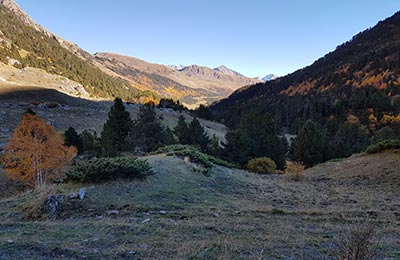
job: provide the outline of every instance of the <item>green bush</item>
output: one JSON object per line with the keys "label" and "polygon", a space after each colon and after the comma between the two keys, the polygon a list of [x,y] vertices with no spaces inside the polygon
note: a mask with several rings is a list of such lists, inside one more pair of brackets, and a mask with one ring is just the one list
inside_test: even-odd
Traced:
{"label": "green bush", "polygon": [[256,158],[249,160],[246,166],[246,168],[250,171],[262,174],[272,174],[276,172],[276,167],[277,169],[276,163],[271,159],[267,157],[259,157],[261,158]]}
{"label": "green bush", "polygon": [[67,174],[67,177],[72,180],[79,181],[98,181],[121,178],[143,178],[151,173],[151,167],[146,160],[137,159],[137,158],[118,157],[116,158],[106,158],[92,159],[88,161],[84,161],[77,164],[71,168]]}
{"label": "green bush", "polygon": [[392,140],[387,140],[371,145],[366,149],[366,153],[370,154],[382,152],[386,150],[395,149],[400,149],[400,139],[390,139]]}
{"label": "green bush", "polygon": [[234,168],[234,165],[226,161],[216,157],[200,152],[196,147],[187,145],[172,145],[159,148],[154,154],[166,153],[168,155],[174,155],[180,157],[189,157],[192,163],[193,162],[201,165],[207,169],[211,169],[214,164],[220,165],[229,168]]}

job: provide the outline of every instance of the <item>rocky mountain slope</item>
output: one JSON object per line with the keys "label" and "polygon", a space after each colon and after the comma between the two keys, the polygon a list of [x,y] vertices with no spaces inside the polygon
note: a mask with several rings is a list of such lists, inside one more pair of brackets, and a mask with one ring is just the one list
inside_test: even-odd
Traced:
{"label": "rocky mountain slope", "polygon": [[112,53],[97,53],[93,55],[97,62],[124,78],[133,82],[144,89],[154,91],[161,95],[172,98],[180,99],[188,105],[196,105],[202,103],[211,103],[211,102],[227,96],[237,89],[243,86],[257,83],[259,80],[246,77],[223,66],[215,69],[196,65],[187,66],[179,69],[164,65],[151,63],[135,58]]}
{"label": "rocky mountain slope", "polygon": [[356,35],[349,41],[337,47],[335,51],[328,54],[311,65],[286,76],[265,83],[243,88],[235,92],[228,98],[210,107],[214,114],[230,122],[237,122],[237,116],[252,109],[257,109],[271,114],[279,127],[286,128],[293,132],[308,119],[324,124],[328,119],[333,118],[339,121],[346,120],[347,116],[354,115],[358,117],[363,124],[368,124],[371,115],[379,120],[384,114],[395,114],[400,112],[400,12],[381,22],[374,27]]}
{"label": "rocky mountain slope", "polygon": [[92,55],[82,49],[78,46],[59,37],[38,24],[13,0],[0,0],[0,18],[2,22],[0,26],[0,62],[11,65],[19,69],[27,67],[39,68],[47,73],[65,77],[82,85],[86,92],[93,98],[110,98],[118,96],[130,101],[139,102],[158,99],[164,97],[178,99],[190,107],[194,107],[200,104],[209,103],[227,96],[239,87],[259,82],[258,80],[247,78],[241,75],[233,73],[228,69],[221,67],[221,71],[216,71],[202,66],[198,74],[189,67],[179,71],[163,65],[153,64],[137,59],[116,54],[100,53]]}

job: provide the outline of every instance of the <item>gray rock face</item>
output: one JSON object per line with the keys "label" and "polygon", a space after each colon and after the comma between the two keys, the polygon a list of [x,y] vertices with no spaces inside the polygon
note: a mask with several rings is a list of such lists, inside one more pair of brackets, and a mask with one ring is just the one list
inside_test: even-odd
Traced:
{"label": "gray rock face", "polygon": [[56,194],[58,195],[48,195],[48,196],[44,203],[44,211],[48,213],[49,217],[49,219],[54,220],[55,220],[59,211],[61,207],[61,205],[64,200],[64,195],[60,194]]}

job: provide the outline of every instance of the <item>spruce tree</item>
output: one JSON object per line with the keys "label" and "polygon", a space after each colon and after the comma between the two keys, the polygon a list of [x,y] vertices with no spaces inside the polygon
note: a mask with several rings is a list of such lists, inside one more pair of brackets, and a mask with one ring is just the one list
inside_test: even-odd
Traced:
{"label": "spruce tree", "polygon": [[221,153],[221,149],[220,142],[216,135],[214,134],[210,141],[208,145],[207,152],[209,154],[214,156],[219,157]]}
{"label": "spruce tree", "polygon": [[322,139],[323,135],[322,135],[320,130],[312,120],[308,120],[303,127],[299,132],[297,136],[294,140],[291,147],[292,157],[293,160],[302,162],[306,167],[311,167],[323,161],[323,146],[324,142]]}
{"label": "spruce tree", "polygon": [[210,140],[207,135],[197,118],[193,118],[188,127],[188,144],[195,145],[199,145],[202,151],[206,151]]}
{"label": "spruce tree", "polygon": [[77,148],[78,154],[82,154],[83,150],[83,142],[82,138],[81,138],[73,127],[69,127],[65,132],[64,135],[65,145],[69,146],[73,146]]}
{"label": "spruce tree", "polygon": [[155,107],[153,103],[149,103],[144,105],[140,108],[139,117],[136,121],[134,125],[134,129],[133,142],[137,145],[135,146],[145,152],[149,152],[154,150],[165,144],[165,131],[159,120],[155,111]]}
{"label": "spruce tree", "polygon": [[119,152],[123,151],[127,148],[126,139],[132,127],[132,121],[129,112],[126,111],[122,101],[120,98],[116,98],[113,105],[110,110],[107,121],[104,125],[103,130],[101,134],[101,155],[105,157],[110,157],[117,156]]}
{"label": "spruce tree", "polygon": [[182,144],[187,144],[189,143],[188,136],[188,126],[183,115],[180,115],[178,119],[178,122],[175,128],[174,129],[174,133],[177,137],[179,143]]}

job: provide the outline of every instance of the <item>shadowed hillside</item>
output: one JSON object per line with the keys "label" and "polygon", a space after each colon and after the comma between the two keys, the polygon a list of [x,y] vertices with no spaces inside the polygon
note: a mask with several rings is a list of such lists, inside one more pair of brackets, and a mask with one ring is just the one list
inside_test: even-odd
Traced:
{"label": "shadowed hillside", "polygon": [[341,122],[345,121],[349,114],[357,116],[365,126],[369,121],[368,117],[372,115],[379,119],[385,114],[400,113],[400,59],[400,12],[391,17],[379,23],[374,27],[354,36],[352,40],[337,47],[335,51],[328,54],[311,65],[286,76],[263,84],[259,84],[240,89],[227,98],[211,106],[211,109],[217,117],[222,118],[230,125],[234,125],[240,115],[245,113],[249,110],[255,109],[272,114],[278,126],[282,128],[287,128],[289,132],[296,133],[308,118],[325,125],[327,119],[334,118]]}

